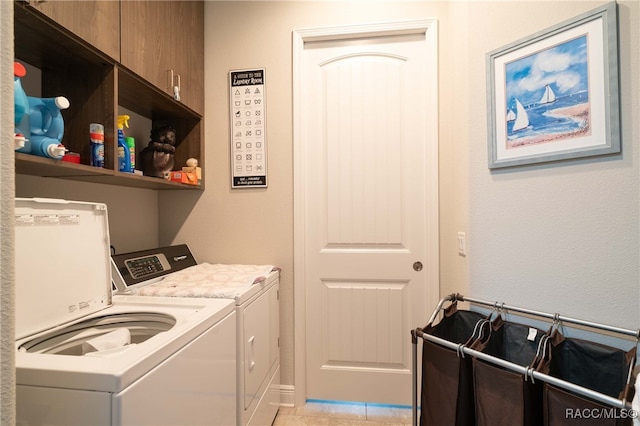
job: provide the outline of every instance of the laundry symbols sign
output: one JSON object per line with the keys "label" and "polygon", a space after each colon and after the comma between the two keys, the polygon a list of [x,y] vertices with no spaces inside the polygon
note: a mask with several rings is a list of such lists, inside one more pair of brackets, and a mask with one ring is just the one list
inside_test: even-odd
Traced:
{"label": "laundry symbols sign", "polygon": [[251,69],[249,70],[231,70],[229,75],[230,91],[231,143],[231,166],[232,188],[267,187],[267,160],[265,98],[265,69]]}

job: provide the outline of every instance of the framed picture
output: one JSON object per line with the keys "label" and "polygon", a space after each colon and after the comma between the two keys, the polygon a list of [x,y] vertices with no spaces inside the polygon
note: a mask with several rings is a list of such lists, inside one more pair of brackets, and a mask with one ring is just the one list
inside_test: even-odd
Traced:
{"label": "framed picture", "polygon": [[620,133],[616,3],[610,3],[526,38],[517,41],[487,54],[488,126],[488,149],[490,169],[620,152]]}
{"label": "framed picture", "polygon": [[266,128],[266,100],[265,96],[266,86],[266,72],[264,67],[255,69],[233,70],[229,72],[231,144],[230,148],[231,158],[231,188],[248,188],[267,187],[267,151]]}

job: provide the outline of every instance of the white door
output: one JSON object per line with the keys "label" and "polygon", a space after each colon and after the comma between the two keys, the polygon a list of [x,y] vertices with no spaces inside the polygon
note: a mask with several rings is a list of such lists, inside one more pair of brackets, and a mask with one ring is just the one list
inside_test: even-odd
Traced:
{"label": "white door", "polygon": [[306,398],[411,405],[411,347],[410,330],[425,324],[438,299],[437,93],[435,21],[406,23],[297,32],[294,83],[294,122],[296,126],[296,213],[296,293],[302,292],[304,307],[296,317],[296,325],[305,323]]}

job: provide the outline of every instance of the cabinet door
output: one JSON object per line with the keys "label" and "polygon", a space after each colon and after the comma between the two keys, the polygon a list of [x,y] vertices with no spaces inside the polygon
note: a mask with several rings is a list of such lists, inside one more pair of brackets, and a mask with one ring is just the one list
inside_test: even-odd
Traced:
{"label": "cabinet door", "polygon": [[183,28],[189,28],[189,31],[180,31],[176,38],[181,46],[179,57],[182,63],[175,66],[180,70],[181,82],[181,98],[184,103],[202,115],[204,112],[204,2],[200,1],[179,1],[179,7],[185,23]]}
{"label": "cabinet door", "polygon": [[203,113],[204,59],[204,3],[200,1],[127,1],[121,3],[121,63],[128,68],[150,82],[161,90],[173,96],[173,86],[180,80],[182,102],[197,112]]}
{"label": "cabinet door", "polygon": [[33,7],[41,12],[104,53],[116,60],[120,60],[120,2],[114,1],[43,1],[35,0],[28,3]]}
{"label": "cabinet door", "polygon": [[264,294],[250,303],[244,310],[244,327],[242,331],[244,349],[243,347],[244,358],[241,360],[244,371],[243,376],[244,381],[241,385],[244,390],[243,399],[244,404],[241,409],[246,410],[256,398],[260,396],[258,393],[262,384],[267,377],[271,364],[271,344],[272,336],[270,335],[271,325],[269,320],[271,304],[270,299],[268,294]]}

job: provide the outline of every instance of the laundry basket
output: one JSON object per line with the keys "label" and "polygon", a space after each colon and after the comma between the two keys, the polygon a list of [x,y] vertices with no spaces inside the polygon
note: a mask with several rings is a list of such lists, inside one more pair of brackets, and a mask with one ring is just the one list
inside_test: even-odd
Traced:
{"label": "laundry basket", "polygon": [[[473,357],[473,378],[475,402],[476,426],[542,426],[542,384],[534,382],[525,375],[517,373],[483,361]],[[492,321],[491,333],[486,342],[473,345],[478,350],[505,361],[524,367],[528,367],[534,363],[541,338],[546,333],[536,328],[512,322],[504,321],[499,316],[497,320]]]}
{"label": "laundry basket", "polygon": [[[612,397],[625,400],[631,400],[633,396],[633,382],[630,372],[635,364],[636,356],[636,345],[628,351],[585,340],[565,337],[556,329],[549,340],[549,356],[541,362],[537,369],[541,372]],[[544,409],[544,426],[578,425],[591,424],[602,426],[631,426],[632,420],[621,411],[604,404],[545,383],[543,395]]]}
{"label": "laundry basket", "polygon": [[[420,425],[427,426],[440,426],[444,425],[459,426],[470,426],[475,424],[472,365],[470,357],[463,358],[455,351],[423,339],[422,366],[422,384]],[[457,309],[457,302],[453,302],[445,311],[442,320],[433,327],[430,323],[422,331],[427,334],[460,344],[466,343],[472,335],[476,324],[486,318],[481,313]]]}

